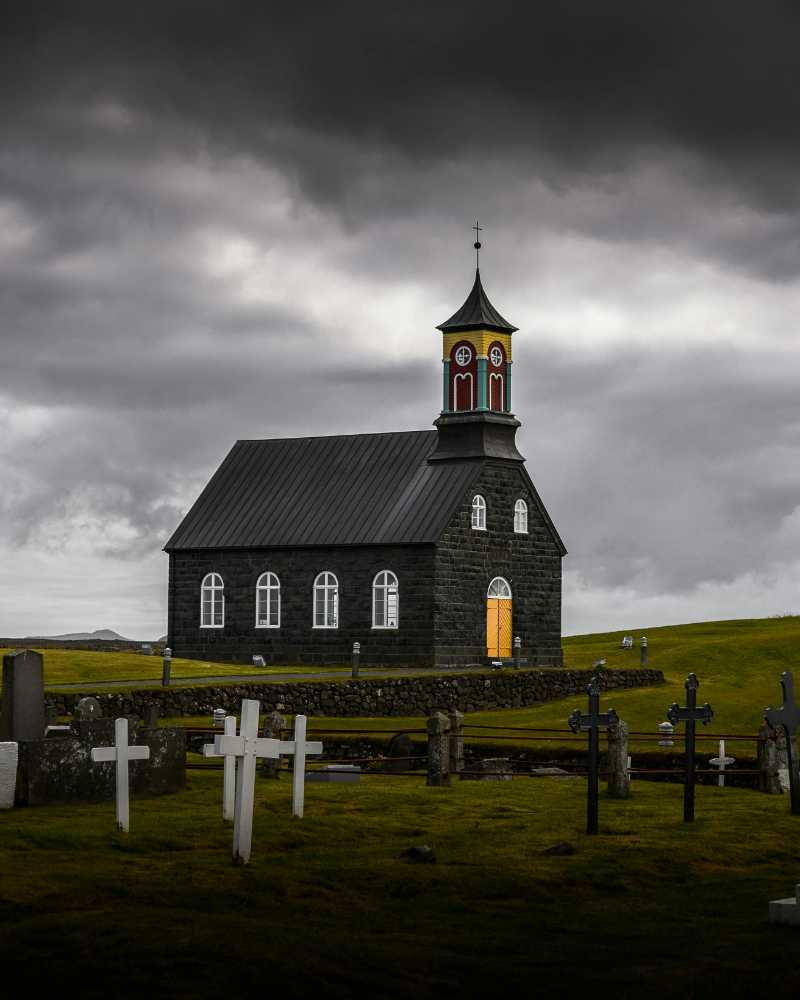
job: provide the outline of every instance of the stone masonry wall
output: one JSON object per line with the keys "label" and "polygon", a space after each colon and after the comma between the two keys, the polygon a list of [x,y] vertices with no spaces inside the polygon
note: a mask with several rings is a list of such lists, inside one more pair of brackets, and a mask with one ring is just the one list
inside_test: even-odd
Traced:
{"label": "stone masonry wall", "polygon": [[[486,598],[488,586],[494,577],[501,576],[509,582],[512,592],[513,635],[521,637],[523,654],[533,666],[560,666],[563,661],[561,646],[561,553],[532,496],[526,477],[518,466],[508,463],[487,461],[475,485],[464,498],[455,517],[442,536],[436,550],[435,607],[436,665],[484,662],[486,657]],[[471,528],[471,501],[477,492],[486,500],[486,532]],[[514,503],[521,497],[528,504],[528,534],[514,533]]]}
{"label": "stone masonry wall", "polygon": [[[156,704],[164,717],[211,713],[216,707],[238,713],[243,698],[260,699],[263,711],[278,710],[286,714],[303,713],[314,716],[391,716],[425,714],[438,710],[458,710],[468,712],[490,709],[522,707],[584,693],[592,674],[589,670],[523,670],[497,673],[426,677],[310,682],[234,684],[191,688],[181,687],[94,694],[101,703],[104,715],[143,715],[148,704]],[[661,684],[664,680],[662,671],[647,669],[603,671],[600,685],[608,690]],[[47,695],[48,708],[56,715],[70,715],[80,697],[93,692],[88,686],[85,692]]]}
{"label": "stone masonry wall", "polygon": [[[250,662],[253,654],[262,654],[268,664],[301,663],[350,663],[353,641],[360,641],[362,665],[432,665],[432,633],[433,545],[421,546],[365,546],[262,550],[226,550],[179,552],[170,556],[170,605],[169,642],[174,656],[217,661]],[[396,574],[399,586],[399,629],[372,629],[372,584],[377,573],[387,569]],[[338,629],[313,629],[313,585],[317,574],[324,571],[334,572],[339,582],[339,625]],[[281,625],[279,629],[255,628],[255,591],[257,578],[267,570],[276,573],[281,583]],[[200,629],[200,587],[205,574],[214,571],[222,576],[225,588],[225,623],[222,629]]]}

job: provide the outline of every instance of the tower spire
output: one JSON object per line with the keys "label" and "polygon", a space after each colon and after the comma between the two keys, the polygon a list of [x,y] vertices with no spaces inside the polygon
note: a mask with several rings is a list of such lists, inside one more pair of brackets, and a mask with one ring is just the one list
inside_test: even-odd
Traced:
{"label": "tower spire", "polygon": [[480,239],[480,233],[482,230],[477,219],[476,220],[476,224],[472,228],[476,233],[476,239],[474,243],[474,247],[476,251],[476,270],[479,270],[479,253],[482,246]]}

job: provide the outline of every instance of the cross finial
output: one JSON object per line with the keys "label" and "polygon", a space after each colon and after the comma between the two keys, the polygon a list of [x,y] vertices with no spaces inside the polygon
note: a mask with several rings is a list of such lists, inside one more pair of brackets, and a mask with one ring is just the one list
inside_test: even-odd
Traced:
{"label": "cross finial", "polygon": [[476,233],[476,239],[474,245],[476,252],[476,268],[480,267],[479,266],[479,253],[482,245],[480,241],[480,233],[483,227],[480,227],[477,219],[476,224],[472,228]]}

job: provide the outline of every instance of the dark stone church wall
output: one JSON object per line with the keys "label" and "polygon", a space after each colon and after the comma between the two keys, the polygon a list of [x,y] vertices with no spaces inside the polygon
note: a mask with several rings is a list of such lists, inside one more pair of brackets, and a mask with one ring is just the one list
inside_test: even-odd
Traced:
{"label": "dark stone church wall", "polygon": [[[432,666],[432,603],[434,546],[412,546],[363,546],[258,550],[181,551],[170,554],[170,601],[169,642],[174,656],[219,661],[250,663],[253,655],[263,655],[268,664],[310,663],[329,664],[350,663],[354,640],[361,643],[361,664]],[[389,569],[397,575],[399,587],[399,630],[372,629],[372,583],[377,572]],[[313,584],[318,572],[333,571],[339,582],[339,628],[331,630],[312,628]],[[255,590],[258,577],[267,570],[276,573],[281,583],[281,629],[255,628]],[[221,574],[225,589],[225,623],[222,629],[200,629],[200,590],[203,577],[211,571]]]}
{"label": "dark stone church wall", "polygon": [[[484,662],[486,658],[486,598],[488,586],[495,576],[504,577],[512,587],[512,633],[522,639],[522,654],[531,666],[560,666],[564,663],[561,647],[561,552],[531,494],[526,478],[518,466],[508,463],[487,461],[477,481],[463,499],[456,514],[437,545],[434,598],[436,665]],[[471,502],[477,492],[486,500],[487,531],[473,530],[471,526]],[[528,507],[528,534],[514,533],[514,503],[519,498],[525,499]]]}

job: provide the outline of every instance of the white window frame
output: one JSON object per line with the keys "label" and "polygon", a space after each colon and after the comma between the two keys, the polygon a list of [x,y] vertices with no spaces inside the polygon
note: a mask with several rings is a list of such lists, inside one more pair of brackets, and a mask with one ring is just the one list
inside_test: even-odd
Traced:
{"label": "white window frame", "polygon": [[[474,388],[472,374],[468,372],[466,373],[455,373],[453,383],[453,406],[454,412],[467,412],[475,409]],[[459,380],[468,380],[469,384],[469,393],[470,405],[467,409],[459,411],[458,404],[458,386]]]}
{"label": "white window frame", "polygon": [[[204,576],[201,584],[200,605],[200,629],[219,629],[224,628],[225,609],[224,582],[220,574],[215,572],[210,572]],[[207,591],[211,594],[210,603],[210,621],[206,622],[206,604],[205,599]],[[217,610],[219,610],[220,621],[216,624],[214,620],[217,616]]]}
{"label": "white window frame", "polygon": [[[399,626],[399,583],[396,575],[391,570],[382,570],[374,577],[372,591],[373,598],[372,603],[372,629],[397,630]],[[378,599],[380,595],[383,609],[383,621],[378,621]],[[394,623],[391,625],[390,600],[394,590]]]}
{"label": "white window frame", "polygon": [[[256,585],[256,607],[255,628],[260,629],[279,629],[281,618],[281,593],[280,580],[274,572],[266,571],[259,576]],[[277,610],[276,621],[272,622],[272,593],[277,590]],[[266,623],[262,622],[262,606],[266,607]]]}
{"label": "white window frame", "polygon": [[[487,598],[503,599],[508,600],[512,599],[512,593],[510,585],[506,579],[498,576],[492,579],[487,590]],[[501,591],[493,593],[492,590]]]}
{"label": "white window frame", "polygon": [[[315,578],[313,588],[313,615],[312,626],[316,629],[338,629],[339,602],[339,583],[336,575],[329,571],[323,571]],[[323,603],[322,616],[325,622],[324,624],[317,624],[320,595]],[[333,624],[329,624],[332,619]]]}
{"label": "white window frame", "polygon": [[515,503],[514,512],[514,532],[520,534],[528,534],[528,505],[524,499],[518,498]]}
{"label": "white window frame", "polygon": [[473,530],[486,530],[486,502],[484,497],[479,494],[473,495],[471,510],[471,526]]}

